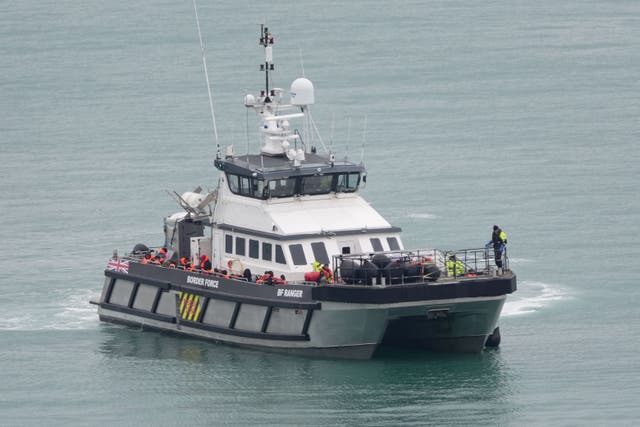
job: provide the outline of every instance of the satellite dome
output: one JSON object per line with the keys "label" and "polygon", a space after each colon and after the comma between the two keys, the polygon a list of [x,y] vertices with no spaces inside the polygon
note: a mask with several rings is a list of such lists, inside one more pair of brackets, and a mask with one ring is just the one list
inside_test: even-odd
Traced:
{"label": "satellite dome", "polygon": [[297,78],[291,85],[290,91],[291,101],[291,105],[310,105],[314,104],[314,89],[313,85],[311,81],[305,78]]}
{"label": "satellite dome", "polygon": [[255,102],[255,97],[251,94],[246,94],[244,98],[244,104],[246,107],[250,107],[255,105],[256,101]]}

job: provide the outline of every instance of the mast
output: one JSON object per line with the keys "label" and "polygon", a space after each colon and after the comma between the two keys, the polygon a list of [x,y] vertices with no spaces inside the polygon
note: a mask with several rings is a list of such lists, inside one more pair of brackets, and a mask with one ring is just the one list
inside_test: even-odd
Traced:
{"label": "mast", "polygon": [[272,46],[274,42],[274,39],[271,33],[269,33],[268,28],[263,24],[261,24],[261,35],[259,43],[260,45],[264,46],[265,52],[265,63],[260,65],[260,70],[265,72],[265,91],[263,92],[264,102],[267,103],[271,102],[270,96],[276,95],[272,92],[270,92],[269,85],[269,72],[274,70]]}

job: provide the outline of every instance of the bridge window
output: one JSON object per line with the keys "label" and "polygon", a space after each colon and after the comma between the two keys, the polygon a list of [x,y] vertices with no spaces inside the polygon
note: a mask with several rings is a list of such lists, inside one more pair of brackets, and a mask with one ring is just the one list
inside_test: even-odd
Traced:
{"label": "bridge window", "polygon": [[324,242],[313,242],[315,243],[311,243],[311,245],[313,252],[315,260],[323,264],[329,264],[329,259],[325,246]]}
{"label": "bridge window", "polygon": [[271,197],[281,198],[282,197],[293,197],[296,193],[296,178],[283,178],[285,179],[280,179],[268,181],[268,195]]}
{"label": "bridge window", "polygon": [[235,194],[238,194],[239,190],[238,189],[238,176],[229,174],[228,173],[227,178],[229,185],[230,190]]}
{"label": "bridge window", "polygon": [[291,254],[294,265],[305,265],[307,264],[303,248],[301,244],[293,244],[288,246]]}
{"label": "bridge window", "polygon": [[330,193],[332,189],[333,175],[321,175],[317,176],[305,176],[301,178],[301,188],[300,193],[305,195],[324,194]]}
{"label": "bridge window", "polygon": [[268,193],[265,189],[265,181],[262,179],[232,174],[227,174],[227,179],[229,183],[229,188],[233,193],[249,197],[261,199],[265,199],[268,197]]}
{"label": "bridge window", "polygon": [[336,192],[355,192],[358,187],[360,179],[360,173],[344,173],[337,175],[337,181]]}

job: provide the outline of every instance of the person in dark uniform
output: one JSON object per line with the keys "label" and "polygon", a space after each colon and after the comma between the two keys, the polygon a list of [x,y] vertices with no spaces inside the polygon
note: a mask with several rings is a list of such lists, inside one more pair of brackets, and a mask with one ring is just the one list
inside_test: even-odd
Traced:
{"label": "person in dark uniform", "polygon": [[489,248],[492,244],[494,249],[495,263],[498,270],[498,274],[502,274],[503,263],[502,259],[502,255],[506,247],[507,242],[507,238],[506,234],[498,225],[494,225],[492,235],[490,241],[486,243],[485,247]]}

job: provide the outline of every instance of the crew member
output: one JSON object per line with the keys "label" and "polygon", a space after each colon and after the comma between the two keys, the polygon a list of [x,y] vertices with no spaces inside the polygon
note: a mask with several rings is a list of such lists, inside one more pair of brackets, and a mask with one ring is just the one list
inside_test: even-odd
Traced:
{"label": "crew member", "polygon": [[502,274],[503,262],[503,253],[506,247],[507,241],[507,235],[498,225],[494,225],[491,240],[484,245],[488,248],[493,244],[494,251],[495,263],[498,270],[498,274]]}
{"label": "crew member", "polygon": [[457,260],[456,255],[451,255],[445,264],[447,269],[448,275],[454,277],[463,276],[465,268],[463,263]]}

